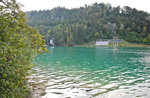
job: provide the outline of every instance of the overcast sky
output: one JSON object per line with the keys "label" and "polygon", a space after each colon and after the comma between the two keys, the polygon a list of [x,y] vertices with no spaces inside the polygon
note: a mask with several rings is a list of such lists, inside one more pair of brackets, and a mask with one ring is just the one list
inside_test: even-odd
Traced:
{"label": "overcast sky", "polygon": [[60,7],[73,8],[77,8],[85,5],[85,4],[89,5],[95,3],[95,2],[100,3],[104,2],[105,3],[109,3],[113,6],[118,6],[118,5],[122,7],[128,5],[126,6],[130,6],[132,8],[137,8],[135,9],[146,11],[150,13],[150,0],[16,0],[25,6],[21,9],[24,11],[39,10],[48,9],[52,9],[52,8],[60,6]]}

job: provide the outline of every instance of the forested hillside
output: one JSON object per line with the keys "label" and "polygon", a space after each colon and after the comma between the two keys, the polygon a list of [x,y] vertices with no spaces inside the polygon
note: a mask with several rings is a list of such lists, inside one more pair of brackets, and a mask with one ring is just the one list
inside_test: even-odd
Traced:
{"label": "forested hillside", "polygon": [[28,24],[33,27],[37,28],[39,31],[44,37],[47,42],[49,42],[49,40],[53,38],[55,39],[54,41],[56,45],[69,45],[80,44],[84,43],[98,39],[111,39],[115,36],[116,36],[130,42],[139,43],[150,44],[150,14],[146,12],[137,10],[137,9],[126,6],[122,8],[118,7],[113,7],[109,4],[100,3],[100,4],[95,3],[91,5],[78,8],[74,9],[68,9],[60,7],[55,8],[51,10],[36,11],[26,12],[26,15],[28,20]]}

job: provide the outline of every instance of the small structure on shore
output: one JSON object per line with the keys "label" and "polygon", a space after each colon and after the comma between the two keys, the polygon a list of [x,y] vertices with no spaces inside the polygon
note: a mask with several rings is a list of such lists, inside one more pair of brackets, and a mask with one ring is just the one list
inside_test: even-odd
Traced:
{"label": "small structure on shore", "polygon": [[54,46],[54,42],[52,38],[49,43],[50,46]]}
{"label": "small structure on shore", "polygon": [[99,39],[101,40],[96,40],[96,44],[94,45],[99,46],[108,46],[109,44],[109,42],[113,42],[114,51],[115,50],[117,50],[118,44],[118,42],[123,42],[125,40],[121,39]]}
{"label": "small structure on shore", "polygon": [[109,40],[104,39],[102,40],[96,40],[96,46],[102,46],[107,45],[108,47],[109,43]]}

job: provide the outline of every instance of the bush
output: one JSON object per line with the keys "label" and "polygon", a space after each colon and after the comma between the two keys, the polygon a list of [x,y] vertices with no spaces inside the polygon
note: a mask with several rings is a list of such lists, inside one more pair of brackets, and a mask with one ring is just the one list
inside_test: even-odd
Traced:
{"label": "bush", "polygon": [[26,96],[27,94],[28,89],[26,85],[27,83],[26,76],[28,75],[28,71],[32,68],[32,61],[35,54],[38,53],[46,52],[47,50],[45,47],[45,41],[43,40],[41,35],[34,29],[26,25],[26,20],[25,15],[20,9],[20,5],[16,3],[16,1],[15,0],[11,0],[7,1],[1,0],[0,3],[2,4],[0,7],[0,98],[21,98]]}

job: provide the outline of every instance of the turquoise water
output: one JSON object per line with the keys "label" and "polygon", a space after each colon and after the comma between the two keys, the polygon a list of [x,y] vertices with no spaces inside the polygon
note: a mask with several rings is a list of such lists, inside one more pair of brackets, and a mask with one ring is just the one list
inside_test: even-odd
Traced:
{"label": "turquoise water", "polygon": [[102,98],[136,98],[134,97],[150,98],[150,48],[119,48],[115,52],[112,48],[102,47],[95,47],[91,48],[81,47],[58,47],[52,48],[48,47],[50,53],[42,55],[37,55],[34,62],[36,66],[34,68],[35,72],[34,76],[37,76],[41,82],[43,82],[45,86],[45,94],[40,97],[47,98]]}

